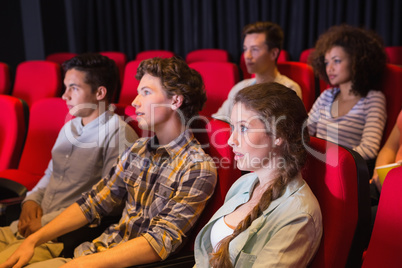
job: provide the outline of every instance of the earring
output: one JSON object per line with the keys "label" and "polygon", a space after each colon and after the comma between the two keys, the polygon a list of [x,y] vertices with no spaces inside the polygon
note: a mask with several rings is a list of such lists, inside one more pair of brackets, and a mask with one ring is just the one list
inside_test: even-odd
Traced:
{"label": "earring", "polygon": [[279,139],[277,139],[276,138],[275,143],[276,146],[279,145]]}

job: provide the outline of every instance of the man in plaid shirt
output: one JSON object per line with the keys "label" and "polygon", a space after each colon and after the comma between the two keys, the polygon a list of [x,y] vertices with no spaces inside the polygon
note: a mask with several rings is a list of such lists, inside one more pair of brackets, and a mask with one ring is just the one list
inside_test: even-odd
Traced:
{"label": "man in plaid shirt", "polygon": [[89,223],[96,224],[122,202],[126,203],[120,222],[111,226],[100,236],[91,242],[85,242],[76,248],[74,259],[58,258],[34,264],[31,267],[82,267],[86,266],[105,267],[124,267],[163,260],[176,251],[197,220],[214,190],[216,182],[216,170],[213,160],[202,150],[200,145],[186,125],[201,109],[206,100],[206,96],[201,76],[182,60],[175,58],[164,59],[154,58],[142,62],[138,68],[136,78],[140,80],[138,95],[132,104],[136,109],[137,121],[141,129],[154,131],[155,135],[150,138],[141,138],[129,149],[119,157],[117,162],[108,175],[104,178],[80,199],[47,225],[29,237],[1,267],[20,267],[29,261],[34,254],[34,248],[61,235],[79,228]]}

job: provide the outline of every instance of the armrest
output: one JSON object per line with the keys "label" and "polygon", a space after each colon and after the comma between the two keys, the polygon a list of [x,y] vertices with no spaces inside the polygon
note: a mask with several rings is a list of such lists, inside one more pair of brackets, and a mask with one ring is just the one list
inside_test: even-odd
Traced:
{"label": "armrest", "polygon": [[0,193],[1,199],[6,199],[15,197],[24,196],[27,192],[27,188],[21,184],[12,180],[11,180],[4,178],[0,178]]}
{"label": "armrest", "polygon": [[14,181],[4,178],[0,178],[0,195],[2,199],[0,202],[0,226],[8,226],[13,221],[18,219],[21,211],[21,204],[24,198],[27,191],[26,187]]}
{"label": "armrest", "polygon": [[0,226],[9,226],[13,221],[18,220],[19,217],[21,212],[21,204],[24,198],[24,196],[20,196],[20,197],[11,198],[2,200],[0,200]]}
{"label": "armrest", "polygon": [[5,213],[5,211],[8,206],[19,205],[21,204],[25,197],[26,196],[20,196],[18,197],[10,198],[8,199],[0,200],[0,215],[4,215]]}

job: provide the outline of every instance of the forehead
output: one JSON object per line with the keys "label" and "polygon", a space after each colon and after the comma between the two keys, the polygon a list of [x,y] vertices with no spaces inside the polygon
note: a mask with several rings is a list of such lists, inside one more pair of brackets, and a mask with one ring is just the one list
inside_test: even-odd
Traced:
{"label": "forehead", "polygon": [[138,90],[140,90],[144,88],[148,88],[158,92],[161,92],[166,93],[162,85],[161,79],[158,77],[153,76],[147,73],[145,73],[141,79],[139,84],[138,86]]}
{"label": "forehead", "polygon": [[325,57],[336,57],[334,56],[342,57],[346,57],[347,55],[347,54],[343,47],[339,46],[335,46],[331,48],[325,53]]}
{"label": "forehead", "polygon": [[68,69],[65,75],[64,81],[69,83],[73,82],[76,84],[80,84],[85,83],[86,79],[86,72],[77,70],[75,69],[70,69],[69,71]]}
{"label": "forehead", "polygon": [[265,44],[266,38],[265,33],[254,33],[250,34],[247,34],[245,37],[244,41],[244,45],[249,46],[261,46]]}
{"label": "forehead", "polygon": [[244,122],[248,124],[255,125],[261,123],[262,125],[263,118],[259,114],[252,110],[248,108],[242,103],[238,102],[234,106],[232,110],[231,118],[231,122],[232,124],[236,124],[240,122]]}

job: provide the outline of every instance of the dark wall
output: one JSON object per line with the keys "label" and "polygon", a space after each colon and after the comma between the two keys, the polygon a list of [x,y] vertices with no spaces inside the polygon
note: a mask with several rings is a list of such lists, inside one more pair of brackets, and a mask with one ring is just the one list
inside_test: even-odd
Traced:
{"label": "dark wall", "polygon": [[20,2],[11,0],[0,1],[0,57],[0,61],[8,63],[10,67],[12,78],[14,75],[14,71],[18,63],[25,60],[25,55],[22,23]]}
{"label": "dark wall", "polygon": [[113,50],[125,52],[131,61],[139,51],[151,49],[164,49],[173,51],[184,58],[189,51],[199,48],[220,48],[228,50],[234,62],[238,62],[242,50],[241,29],[245,24],[259,20],[270,20],[281,25],[285,33],[285,49],[289,52],[292,60],[297,60],[302,50],[313,46],[318,36],[332,25],[346,23],[376,30],[383,38],[386,46],[402,46],[402,1],[398,0],[112,0],[1,0],[0,5],[0,35],[2,39],[0,43],[0,61],[7,62],[13,68],[23,60],[43,58],[50,53],[61,51],[68,51],[80,53],[88,51],[102,51]]}

